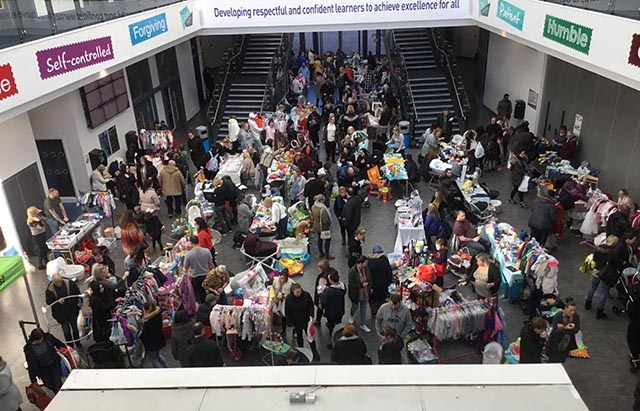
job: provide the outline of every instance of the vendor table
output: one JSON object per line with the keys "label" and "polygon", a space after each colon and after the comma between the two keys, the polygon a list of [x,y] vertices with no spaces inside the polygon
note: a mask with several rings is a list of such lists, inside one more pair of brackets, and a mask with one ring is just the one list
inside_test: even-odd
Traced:
{"label": "vendor table", "polygon": [[87,213],[81,215],[74,221],[68,223],[57,231],[47,242],[48,248],[54,253],[60,254],[73,260],[73,254],[77,245],[87,236],[92,233],[95,228],[99,226],[102,218],[98,213]]}
{"label": "vendor table", "polygon": [[241,184],[241,180],[242,158],[240,154],[236,156],[231,156],[224,161],[220,166],[217,177],[221,178],[224,176],[229,176],[233,182],[233,183],[237,185]]}
{"label": "vendor table", "polygon": [[394,223],[398,226],[396,240],[394,247],[394,252],[401,254],[403,251],[404,246],[413,240],[417,241],[426,240],[422,218],[419,208],[416,210],[410,209],[406,207],[399,207],[395,214]]}

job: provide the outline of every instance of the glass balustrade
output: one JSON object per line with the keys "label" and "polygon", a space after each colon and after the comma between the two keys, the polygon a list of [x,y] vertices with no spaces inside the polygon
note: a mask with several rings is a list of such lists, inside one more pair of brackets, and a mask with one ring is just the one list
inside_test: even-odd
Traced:
{"label": "glass balustrade", "polygon": [[0,48],[5,48],[37,39],[76,29],[171,4],[180,2],[185,0],[0,0]]}

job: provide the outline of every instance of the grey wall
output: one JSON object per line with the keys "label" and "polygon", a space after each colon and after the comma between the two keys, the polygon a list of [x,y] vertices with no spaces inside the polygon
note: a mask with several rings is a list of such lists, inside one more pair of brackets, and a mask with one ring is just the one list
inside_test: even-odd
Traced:
{"label": "grey wall", "polygon": [[552,136],[555,128],[560,127],[564,111],[564,123],[570,130],[573,126],[576,113],[583,116],[583,121],[578,154],[578,159],[589,161],[593,167],[602,170],[600,185],[604,191],[614,193],[622,186],[629,187],[635,200],[640,199],[640,160],[640,148],[639,139],[640,117],[637,113],[640,106],[640,92],[550,56],[547,62],[544,91],[540,107],[541,111],[538,130],[543,130],[548,103],[548,125],[545,135]]}

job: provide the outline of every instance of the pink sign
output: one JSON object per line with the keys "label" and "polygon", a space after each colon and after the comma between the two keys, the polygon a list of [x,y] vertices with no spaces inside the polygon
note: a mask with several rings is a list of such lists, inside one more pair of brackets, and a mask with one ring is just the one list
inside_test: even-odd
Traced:
{"label": "pink sign", "polygon": [[36,52],[40,75],[43,80],[87,67],[98,64],[102,62],[115,59],[114,58],[111,36],[99,38],[85,41],[52,48]]}

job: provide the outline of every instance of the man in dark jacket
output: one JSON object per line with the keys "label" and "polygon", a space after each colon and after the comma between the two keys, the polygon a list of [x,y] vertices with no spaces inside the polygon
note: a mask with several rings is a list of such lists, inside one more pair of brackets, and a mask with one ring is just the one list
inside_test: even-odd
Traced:
{"label": "man in dark jacket", "polygon": [[187,143],[189,150],[190,157],[196,168],[198,170],[206,166],[207,158],[202,140],[196,135],[194,130],[190,130],[188,133],[188,138]]}
{"label": "man in dark jacket", "polygon": [[201,323],[205,326],[210,326],[210,315],[213,307],[217,304],[218,300],[218,296],[212,293],[206,295],[205,299],[205,303],[199,304],[198,309],[196,313],[196,321]]}
{"label": "man in dark jacket", "polygon": [[344,327],[342,336],[336,343],[332,355],[332,361],[338,364],[343,365],[371,364],[371,360],[367,355],[367,348],[365,342],[356,333],[354,324],[346,324]]}
{"label": "man in dark jacket", "polygon": [[78,341],[80,340],[77,324],[78,313],[82,304],[82,297],[77,297],[81,294],[76,283],[62,278],[60,274],[57,272],[52,274],[52,278],[47,287],[45,293],[45,299],[51,310],[52,316],[62,327],[65,339],[68,345],[73,347],[74,343],[78,348],[82,348],[82,344]]}
{"label": "man in dark jacket", "polygon": [[347,188],[347,201],[343,208],[342,217],[347,233],[347,238],[353,237],[357,228],[360,226],[361,220],[362,198],[356,194],[352,188]]}
{"label": "man in dark jacket", "polygon": [[215,341],[206,339],[204,335],[204,327],[202,323],[196,322],[193,326],[193,330],[194,338],[190,346],[187,351],[186,358],[187,367],[222,367],[224,364],[218,347]]}
{"label": "man in dark jacket", "polygon": [[354,166],[348,164],[342,166],[338,168],[337,173],[337,180],[339,186],[352,187],[356,180],[357,176],[357,172]]}
{"label": "man in dark jacket", "polygon": [[60,360],[56,350],[58,348],[65,348],[65,344],[60,341],[52,335],[44,332],[41,328],[36,328],[32,330],[29,338],[23,349],[28,367],[28,372],[31,383],[35,383],[37,378],[41,378],[45,386],[57,394],[62,386]]}
{"label": "man in dark jacket", "polygon": [[372,278],[372,292],[369,298],[369,303],[372,316],[376,316],[378,310],[382,304],[384,304],[388,296],[388,288],[393,279],[393,272],[389,261],[381,246],[377,245],[373,247],[372,254],[368,260],[368,266],[371,272]]}
{"label": "man in dark jacket", "polygon": [[[310,294],[302,289],[300,284],[296,283],[292,285],[290,294],[285,298],[285,315],[287,324],[293,327],[297,342],[297,347],[303,347],[304,343],[303,334],[307,332],[307,328],[309,321],[314,321],[314,307],[313,300]],[[317,362],[321,359],[317,351],[315,341],[311,341],[310,345],[313,355],[313,360]]]}
{"label": "man in dark jacket", "polygon": [[545,243],[552,226],[559,222],[557,209],[555,204],[555,200],[551,194],[547,195],[543,193],[539,193],[537,197],[534,201],[531,207],[531,214],[528,223],[531,230],[531,237],[535,238],[540,245],[544,246]]}
{"label": "man in dark jacket", "polygon": [[314,202],[314,198],[319,194],[324,194],[325,187],[323,182],[321,179],[317,178],[315,172],[311,171],[307,172],[308,179],[305,184],[303,194],[306,199],[306,206],[310,209]]}
{"label": "man in dark jacket", "polygon": [[337,324],[342,323],[342,320],[345,313],[345,302],[346,288],[344,283],[340,282],[340,278],[338,272],[334,270],[329,273],[328,277],[329,285],[320,296],[320,300],[324,311],[324,316],[327,320],[327,326],[329,330],[330,341],[327,345],[327,348],[331,349],[333,332]]}
{"label": "man in dark jacket", "polygon": [[512,104],[510,100],[509,99],[509,94],[504,94],[503,99],[498,102],[497,109],[498,117],[502,119],[502,118],[507,117],[505,118],[510,119],[513,111]]}

